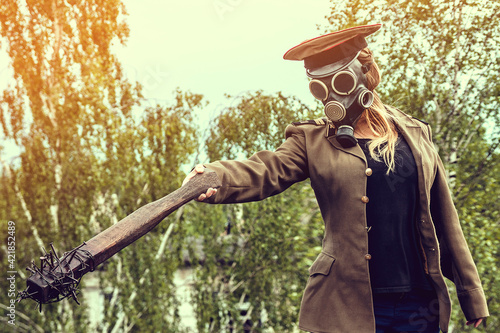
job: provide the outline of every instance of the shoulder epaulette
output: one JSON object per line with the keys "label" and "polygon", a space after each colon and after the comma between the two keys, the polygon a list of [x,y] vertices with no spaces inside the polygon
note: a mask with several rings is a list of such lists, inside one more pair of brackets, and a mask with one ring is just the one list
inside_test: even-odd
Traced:
{"label": "shoulder epaulette", "polygon": [[427,122],[412,116],[412,119],[414,119],[421,122],[426,125],[429,125],[429,123]]}
{"label": "shoulder epaulette", "polygon": [[293,122],[293,125],[297,126],[300,125],[310,124],[317,125],[325,125],[327,120],[327,118],[316,118],[318,119],[300,121],[296,122]]}
{"label": "shoulder epaulette", "polygon": [[409,117],[418,121],[426,125],[430,125],[427,122],[417,118],[413,116],[411,116],[403,112],[397,108],[393,106],[388,105],[384,105],[387,111],[392,112],[394,110],[395,110]]}

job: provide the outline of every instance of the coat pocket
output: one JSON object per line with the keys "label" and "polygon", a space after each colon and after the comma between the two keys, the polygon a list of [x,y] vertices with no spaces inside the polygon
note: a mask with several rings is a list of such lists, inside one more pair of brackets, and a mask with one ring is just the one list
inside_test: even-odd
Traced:
{"label": "coat pocket", "polygon": [[332,266],[336,259],[332,256],[323,252],[321,252],[309,269],[309,275],[312,276],[319,274],[327,276],[329,274]]}

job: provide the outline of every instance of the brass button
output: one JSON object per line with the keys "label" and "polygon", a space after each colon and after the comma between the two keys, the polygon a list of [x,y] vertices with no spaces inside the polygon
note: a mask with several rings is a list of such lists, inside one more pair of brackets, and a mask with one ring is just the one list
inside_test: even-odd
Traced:
{"label": "brass button", "polygon": [[369,198],[366,196],[362,196],[361,201],[364,203],[368,203],[369,202]]}
{"label": "brass button", "polygon": [[366,176],[370,176],[374,173],[373,172],[371,168],[367,168],[365,171]]}
{"label": "brass button", "polygon": [[369,260],[373,257],[369,254],[366,254],[365,257],[366,260]]}

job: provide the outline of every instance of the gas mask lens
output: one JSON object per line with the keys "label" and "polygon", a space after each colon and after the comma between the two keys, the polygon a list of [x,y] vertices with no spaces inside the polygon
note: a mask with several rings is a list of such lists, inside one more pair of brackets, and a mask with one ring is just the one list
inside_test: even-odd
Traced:
{"label": "gas mask lens", "polygon": [[309,82],[309,87],[310,91],[315,98],[322,101],[326,100],[328,96],[328,89],[325,83],[319,80],[315,79]]}
{"label": "gas mask lens", "polygon": [[342,95],[348,95],[353,92],[357,85],[357,80],[355,75],[349,71],[341,71],[333,76],[331,81],[331,85],[333,89],[337,94]]}
{"label": "gas mask lens", "polygon": [[[334,92],[340,95],[348,95],[354,91],[357,85],[357,78],[352,72],[348,71],[342,71],[335,74],[332,78],[330,84]],[[327,85],[322,81],[318,79],[312,79],[309,84],[309,88],[313,96],[319,100],[323,101],[327,99],[329,94]]]}

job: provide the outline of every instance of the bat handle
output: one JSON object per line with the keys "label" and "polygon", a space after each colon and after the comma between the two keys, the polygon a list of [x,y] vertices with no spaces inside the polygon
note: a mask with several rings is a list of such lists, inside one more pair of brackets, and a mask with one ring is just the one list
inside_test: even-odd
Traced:
{"label": "bat handle", "polygon": [[195,174],[191,179],[184,184],[181,188],[189,189],[190,194],[189,197],[196,198],[200,195],[206,193],[209,188],[213,188],[216,189],[222,186],[221,182],[219,178],[215,172],[211,169],[205,168],[204,172]]}

